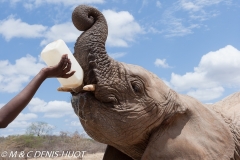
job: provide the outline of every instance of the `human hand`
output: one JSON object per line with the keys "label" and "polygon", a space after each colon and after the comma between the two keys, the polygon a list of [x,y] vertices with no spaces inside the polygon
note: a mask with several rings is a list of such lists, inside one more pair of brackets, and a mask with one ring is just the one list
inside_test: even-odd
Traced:
{"label": "human hand", "polygon": [[67,54],[66,54],[62,56],[60,61],[57,65],[53,66],[50,66],[42,69],[42,72],[45,74],[46,78],[56,77],[57,78],[68,78],[72,76],[75,72],[76,71],[71,71],[72,72],[68,73],[69,72],[71,68],[71,62],[69,58],[68,60]]}

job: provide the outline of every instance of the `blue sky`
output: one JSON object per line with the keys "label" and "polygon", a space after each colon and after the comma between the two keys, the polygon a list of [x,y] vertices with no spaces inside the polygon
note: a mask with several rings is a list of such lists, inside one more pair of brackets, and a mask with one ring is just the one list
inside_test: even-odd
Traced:
{"label": "blue sky", "polygon": [[[213,103],[235,92],[239,91],[240,85],[240,2],[232,0],[170,0],[166,1],[158,0],[66,0],[0,0],[0,108],[24,88],[27,84],[45,65],[39,56],[43,48],[49,43],[58,39],[63,39],[72,51],[77,38],[81,33],[74,28],[71,21],[71,15],[74,8],[80,4],[87,4],[98,8],[105,16],[107,20],[109,28],[109,33],[106,47],[109,55],[119,61],[139,65],[156,74],[177,92],[195,97],[204,103]],[[57,79],[47,79],[42,85],[30,103],[18,117],[18,118],[5,129],[0,129],[0,136],[5,136],[13,134],[23,134],[26,128],[30,123],[38,121],[43,121],[55,127],[54,134],[64,131],[74,132],[75,131],[84,132],[79,122],[77,117],[73,112],[70,102],[71,97],[69,93],[58,92],[57,89],[60,85]]]}

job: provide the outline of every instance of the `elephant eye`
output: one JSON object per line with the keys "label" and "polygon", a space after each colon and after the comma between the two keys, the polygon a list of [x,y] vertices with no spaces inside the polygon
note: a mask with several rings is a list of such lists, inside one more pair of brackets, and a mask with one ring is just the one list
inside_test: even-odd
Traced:
{"label": "elephant eye", "polygon": [[136,82],[131,82],[132,88],[135,93],[141,93],[141,85]]}

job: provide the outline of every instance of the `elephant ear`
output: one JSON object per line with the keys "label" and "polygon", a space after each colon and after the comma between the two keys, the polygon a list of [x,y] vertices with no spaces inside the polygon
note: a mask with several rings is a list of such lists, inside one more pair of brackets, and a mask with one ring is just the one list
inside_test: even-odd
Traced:
{"label": "elephant ear", "polygon": [[185,105],[182,100],[176,92],[171,89],[170,88],[167,94],[166,99],[166,100],[162,105],[164,106],[165,110],[165,119],[166,119],[176,114],[183,114],[187,111],[187,107]]}

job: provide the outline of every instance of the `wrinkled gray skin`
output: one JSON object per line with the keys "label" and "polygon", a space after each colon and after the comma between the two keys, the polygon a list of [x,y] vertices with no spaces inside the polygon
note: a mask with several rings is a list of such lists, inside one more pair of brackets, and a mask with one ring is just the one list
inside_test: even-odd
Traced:
{"label": "wrinkled gray skin", "polygon": [[76,7],[73,13],[72,18],[74,24],[77,29],[84,31],[76,41],[74,56],[82,67],[84,71],[84,85],[92,84],[96,84],[96,90],[93,92],[84,92],[72,93],[72,105],[76,114],[78,115],[82,125],[89,136],[98,141],[109,145],[108,146],[105,153],[104,160],[133,160],[186,159],[239,159],[239,115],[236,111],[240,97],[238,93],[216,104],[205,106],[195,99],[188,96],[178,94],[165,85],[161,79],[143,68],[133,65],[118,62],[108,56],[105,49],[105,42],[107,38],[107,24],[105,18],[97,9],[83,5]]}

